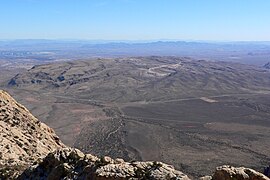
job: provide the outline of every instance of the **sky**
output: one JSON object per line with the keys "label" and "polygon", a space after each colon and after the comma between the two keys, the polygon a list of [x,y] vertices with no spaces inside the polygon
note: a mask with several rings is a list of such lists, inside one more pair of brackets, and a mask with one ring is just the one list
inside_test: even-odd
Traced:
{"label": "sky", "polygon": [[270,41],[270,0],[0,0],[0,39],[73,39],[96,40],[199,40],[222,41]]}

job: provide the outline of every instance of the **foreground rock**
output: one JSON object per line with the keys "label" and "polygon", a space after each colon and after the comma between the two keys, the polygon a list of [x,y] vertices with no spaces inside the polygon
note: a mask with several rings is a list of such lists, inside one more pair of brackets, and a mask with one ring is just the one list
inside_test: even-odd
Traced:
{"label": "foreground rock", "polygon": [[65,147],[56,135],[53,130],[46,125],[37,120],[26,108],[15,101],[9,94],[4,91],[0,90],[0,179],[10,178],[14,177],[39,158],[46,155],[50,152],[59,148]]}
{"label": "foreground rock", "polygon": [[231,166],[225,165],[224,166],[218,167],[217,167],[215,172],[213,176],[207,176],[200,179],[202,180],[270,180],[269,178],[262,174],[252,169],[241,167],[236,168]]}
{"label": "foreground rock", "polygon": [[22,180],[27,179],[92,179],[96,180],[111,179],[155,179],[159,180],[166,179],[170,179],[189,180],[188,176],[181,172],[176,170],[171,166],[160,162],[133,162],[131,163],[125,162],[121,159],[116,159],[114,160],[109,157],[98,158],[89,154],[84,154],[80,151],[76,149],[69,148],[65,148],[49,154],[43,161],[32,166],[23,173],[18,179]]}
{"label": "foreground rock", "polygon": [[[18,179],[21,180],[37,179],[46,180],[44,179],[52,180],[65,179],[104,180],[108,179],[109,180],[142,179],[161,180],[175,179],[176,180],[191,180],[188,176],[179,171],[175,170],[172,166],[159,162],[126,162],[121,159],[112,159],[106,156],[101,158],[99,158],[90,154],[84,154],[79,150],[71,148],[65,148],[49,154],[41,161],[27,169]],[[268,177],[252,169],[241,167],[235,167],[224,165],[225,166],[218,167],[212,176],[205,176],[199,180],[270,180]]]}

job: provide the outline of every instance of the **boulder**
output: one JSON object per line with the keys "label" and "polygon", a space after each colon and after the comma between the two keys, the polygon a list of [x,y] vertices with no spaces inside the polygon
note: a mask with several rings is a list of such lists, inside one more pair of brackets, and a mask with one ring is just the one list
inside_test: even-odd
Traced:
{"label": "boulder", "polygon": [[212,175],[212,180],[270,180],[270,179],[261,173],[258,172],[252,169],[247,168],[243,167],[234,167],[226,165],[218,167],[217,167],[215,172],[213,176]]}

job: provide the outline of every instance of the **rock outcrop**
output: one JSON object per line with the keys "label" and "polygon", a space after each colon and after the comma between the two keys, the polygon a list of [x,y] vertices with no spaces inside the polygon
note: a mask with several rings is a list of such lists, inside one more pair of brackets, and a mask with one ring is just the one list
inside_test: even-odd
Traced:
{"label": "rock outcrop", "polygon": [[45,156],[50,152],[59,148],[65,147],[53,130],[43,123],[39,121],[23,106],[15,101],[7,92],[0,90],[0,179],[4,179],[7,177],[11,178],[14,177],[39,158]]}
{"label": "rock outcrop", "polygon": [[234,167],[226,165],[218,167],[217,166],[215,173],[214,172],[213,176],[206,176],[200,179],[203,180],[270,180],[269,178],[262,174],[252,169],[243,167]]}
{"label": "rock outcrop", "polygon": [[80,151],[76,149],[69,148],[65,148],[49,154],[43,161],[32,166],[28,169],[18,178],[19,180],[30,179],[48,179],[86,179],[103,180],[107,179],[111,180],[138,179],[154,179],[159,180],[168,179],[189,180],[188,176],[179,171],[175,170],[172,166],[159,162],[125,162],[121,159],[112,159],[109,157],[105,157],[99,158],[89,154],[84,154]]}

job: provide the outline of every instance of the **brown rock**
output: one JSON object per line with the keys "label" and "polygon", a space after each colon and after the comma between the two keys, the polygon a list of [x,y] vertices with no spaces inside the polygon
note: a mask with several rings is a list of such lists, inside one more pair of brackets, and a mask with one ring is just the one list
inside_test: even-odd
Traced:
{"label": "brown rock", "polygon": [[200,178],[198,179],[200,180],[212,180],[212,176],[205,176]]}
{"label": "brown rock", "polygon": [[101,158],[101,162],[105,164],[115,163],[113,162],[115,161],[111,158],[107,156],[105,156]]}
{"label": "brown rock", "polygon": [[121,164],[125,162],[123,159],[118,158],[116,159],[115,160],[116,165],[117,164]]}
{"label": "brown rock", "polygon": [[231,166],[225,165],[224,166],[218,167],[217,167],[215,172],[212,178],[214,180],[270,180],[269,178],[258,172],[252,169],[241,167],[236,168]]}

